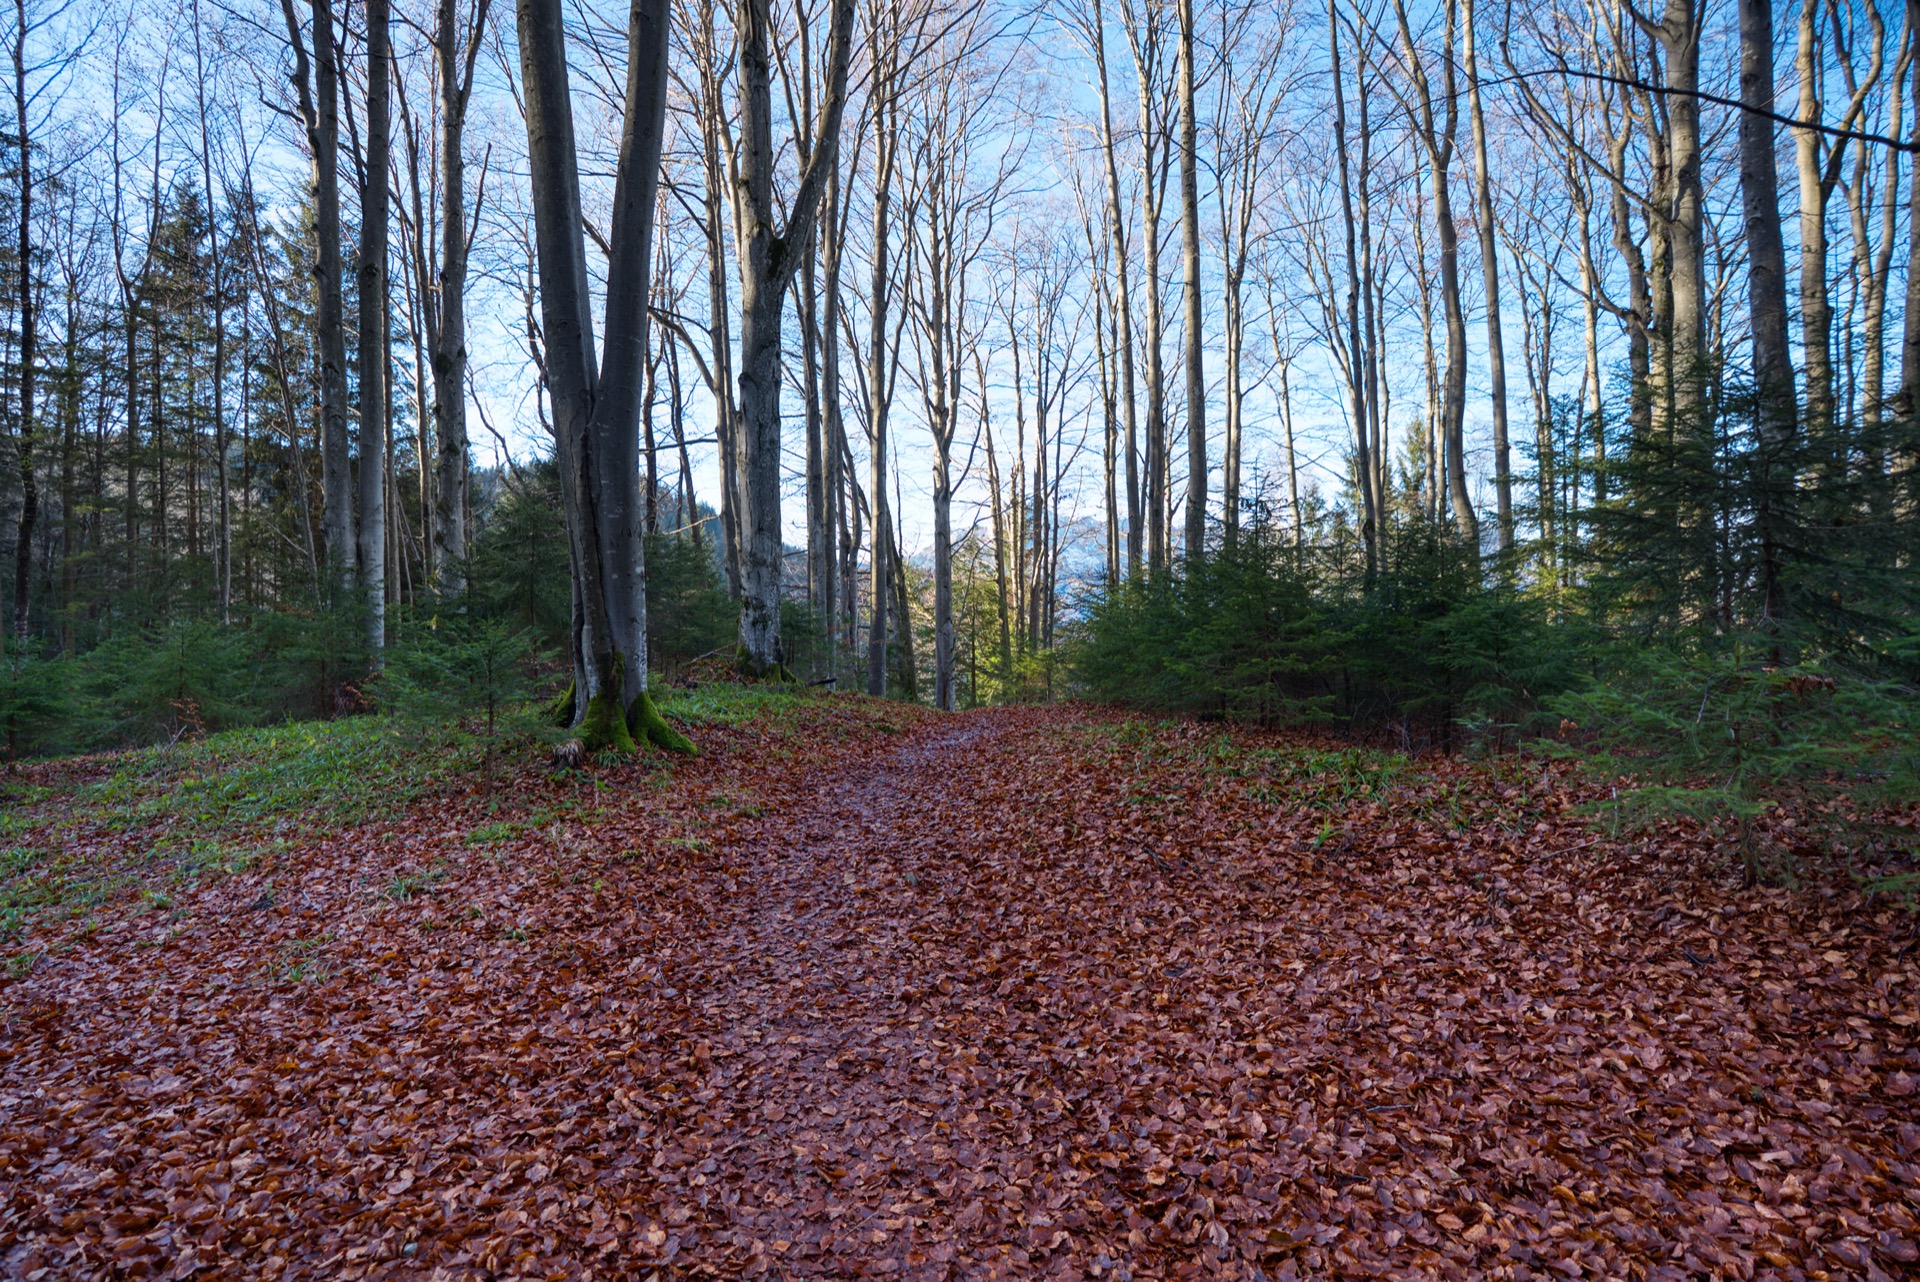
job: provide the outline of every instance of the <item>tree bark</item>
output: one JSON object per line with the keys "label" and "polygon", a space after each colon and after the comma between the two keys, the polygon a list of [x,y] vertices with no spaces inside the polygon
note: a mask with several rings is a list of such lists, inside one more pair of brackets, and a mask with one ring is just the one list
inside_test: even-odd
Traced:
{"label": "tree bark", "polygon": [[471,241],[465,187],[464,132],[476,63],[490,2],[479,0],[462,50],[458,0],[437,0],[434,46],[438,66],[441,124],[441,254],[437,333],[431,335],[436,459],[432,517],[433,575],[440,596],[454,598],[464,594],[468,546],[467,512],[469,456],[465,378],[468,358],[465,317],[465,287]]}
{"label": "tree bark", "polygon": [[1748,281],[1754,379],[1762,455],[1755,509],[1761,544],[1761,591],[1765,618],[1776,622],[1785,616],[1777,524],[1779,496],[1773,492],[1796,431],[1794,374],[1789,345],[1784,246],[1780,220],[1773,123],[1774,78],[1771,0],[1740,0],[1740,89],[1744,110],[1740,118],[1741,188],[1749,262]]}
{"label": "tree bark", "polygon": [[1099,0],[1093,0],[1090,37],[1095,65],[1101,117],[1101,150],[1114,283],[1113,307],[1117,329],[1116,356],[1120,385],[1119,396],[1125,427],[1124,466],[1128,506],[1126,544],[1128,574],[1137,576],[1143,563],[1145,538],[1139,458],[1135,353],[1132,325],[1127,227],[1122,208],[1104,37],[1104,13]]}
{"label": "tree bark", "polygon": [[293,78],[312,163],[316,246],[314,268],[316,308],[315,339],[318,364],[322,506],[322,551],[332,577],[346,588],[354,584],[355,516],[349,431],[338,173],[339,128],[338,75],[330,0],[311,0],[311,59],[291,0],[281,2],[295,64]]}
{"label": "tree bark", "polygon": [[573,638],[575,729],[586,748],[632,749],[638,739],[685,751],[692,746],[660,719],[647,694],[646,603],[637,428],[647,346],[650,246],[664,130],[669,36],[667,0],[633,0],[628,14],[626,103],[616,172],[606,295],[604,362],[595,359],[561,0],[520,0],[517,9],[547,369],[573,572],[575,627]]}
{"label": "tree bark", "polygon": [[17,387],[17,466],[22,496],[15,551],[13,595],[13,632],[24,650],[29,640],[32,544],[38,517],[38,491],[35,472],[38,307],[33,291],[35,250],[32,234],[34,200],[33,139],[29,136],[26,44],[29,26],[25,0],[15,0],[16,27],[12,49],[14,119],[18,133],[18,177],[16,203],[16,304],[18,308]]}
{"label": "tree bark", "polygon": [[828,43],[827,82],[817,123],[801,176],[788,205],[785,228],[777,228],[773,183],[777,158],[772,137],[771,57],[772,17],[770,0],[741,0],[736,19],[741,128],[733,182],[737,256],[741,281],[738,455],[744,479],[742,582],[740,634],[742,668],[752,675],[769,675],[784,670],[779,620],[784,556],[780,514],[781,420],[781,321],[786,295],[813,229],[828,171],[837,163],[838,134],[845,103],[854,0],[833,0]]}
{"label": "tree bark", "polygon": [[377,668],[386,641],[387,529],[386,516],[387,426],[390,395],[387,346],[390,319],[388,274],[389,172],[391,138],[389,92],[391,65],[389,0],[366,0],[367,41],[366,162],[362,194],[358,281],[358,304],[360,465],[358,479],[359,582],[366,609],[366,638]]}
{"label": "tree bark", "polygon": [[1178,89],[1180,117],[1179,130],[1184,308],[1184,351],[1188,445],[1188,487],[1185,538],[1188,559],[1204,556],[1208,481],[1203,299],[1201,293],[1196,102],[1194,59],[1194,0],[1178,0],[1179,48]]}
{"label": "tree bark", "polygon": [[[1438,241],[1442,302],[1446,339],[1446,363],[1440,408],[1441,424],[1439,433],[1445,454],[1446,485],[1455,526],[1463,544],[1479,549],[1479,528],[1467,482],[1464,455],[1464,425],[1466,365],[1466,330],[1459,277],[1457,228],[1451,205],[1450,166],[1454,156],[1458,109],[1451,52],[1443,63],[1444,124],[1436,123],[1431,81],[1415,43],[1404,5],[1396,0],[1395,12],[1416,95],[1420,135],[1429,155],[1434,224]],[[1450,0],[1445,9],[1447,21],[1446,48],[1451,49],[1456,9]]]}
{"label": "tree bark", "polygon": [[1514,528],[1508,406],[1501,313],[1500,275],[1484,115],[1482,109],[1476,48],[1474,0],[1462,0],[1461,28],[1475,166],[1476,212],[1485,294],[1489,375],[1495,471],[1497,548],[1504,552],[1514,547]]}

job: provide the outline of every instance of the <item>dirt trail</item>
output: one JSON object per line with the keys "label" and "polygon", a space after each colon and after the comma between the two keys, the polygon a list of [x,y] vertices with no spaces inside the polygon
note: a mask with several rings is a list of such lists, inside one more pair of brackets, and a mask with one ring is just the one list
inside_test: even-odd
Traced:
{"label": "dirt trail", "polygon": [[[864,701],[826,699],[785,729],[708,730],[697,762],[523,784],[526,820],[504,844],[475,844],[490,817],[469,803],[329,838],[182,903],[173,926],[142,915],[109,924],[0,992],[0,1274],[23,1277],[789,1278],[1898,1277],[1920,1263],[1920,1038],[1915,961],[1887,944],[1888,916],[1787,891],[1740,893],[1693,853],[1599,845],[1567,808],[1565,778],[1434,763],[1357,783],[1293,745],[1230,753],[1198,726],[1145,728],[1069,707],[921,717]],[[376,888],[433,869],[409,899]]]}

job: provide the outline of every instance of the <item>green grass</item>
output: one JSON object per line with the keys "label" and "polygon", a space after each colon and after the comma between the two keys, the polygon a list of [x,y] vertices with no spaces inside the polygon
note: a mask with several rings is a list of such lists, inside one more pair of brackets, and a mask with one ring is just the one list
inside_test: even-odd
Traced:
{"label": "green grass", "polygon": [[807,705],[820,697],[805,687],[774,685],[742,685],[719,683],[688,689],[661,687],[653,691],[661,715],[691,726],[732,726],[755,722],[766,722],[783,725],[797,720]]}
{"label": "green grass", "polygon": [[177,822],[191,827],[197,839],[259,831],[296,817],[303,828],[341,828],[388,816],[478,765],[479,743],[451,727],[431,732],[381,717],[358,717],[329,722],[303,722],[225,732],[204,739],[130,753],[106,780],[80,789],[75,806],[111,826],[140,827]]}
{"label": "green grass", "polygon": [[[0,826],[0,944],[11,942],[39,923],[80,916],[104,904],[127,885],[159,876],[189,889],[256,868],[297,833],[322,833],[390,816],[477,769],[483,746],[454,727],[427,730],[382,716],[236,730],[121,755],[104,778],[13,792],[4,798]],[[133,862],[87,851],[100,829],[130,835],[144,859]],[[142,887],[149,908],[172,903],[163,889]]]}

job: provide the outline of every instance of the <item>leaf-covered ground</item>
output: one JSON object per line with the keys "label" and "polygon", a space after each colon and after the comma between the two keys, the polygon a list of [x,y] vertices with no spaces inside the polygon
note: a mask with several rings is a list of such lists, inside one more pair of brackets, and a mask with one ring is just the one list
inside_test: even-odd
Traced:
{"label": "leaf-covered ground", "polygon": [[[1631,847],[1594,837],[1557,766],[1444,764],[1058,708],[933,717],[852,698],[815,698],[782,717],[699,727],[700,759],[516,780],[505,808],[476,791],[430,798],[356,828],[292,832],[251,865],[44,924],[0,996],[0,1267],[7,1277],[1292,1277],[1895,1278],[1920,1269],[1920,985],[1905,911],[1833,892],[1736,889],[1722,867],[1678,843]],[[138,826],[90,836],[96,860],[142,866]]]}

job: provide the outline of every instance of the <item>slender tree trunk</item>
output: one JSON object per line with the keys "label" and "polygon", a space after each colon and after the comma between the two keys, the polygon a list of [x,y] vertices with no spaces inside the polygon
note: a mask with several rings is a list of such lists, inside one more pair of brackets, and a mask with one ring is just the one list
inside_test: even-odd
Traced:
{"label": "slender tree trunk", "polygon": [[359,573],[366,614],[366,638],[377,667],[386,642],[387,537],[387,426],[390,402],[388,347],[390,321],[388,260],[391,53],[389,0],[366,0],[367,43],[366,162],[362,195],[358,282],[358,305],[360,462],[358,480]]}
{"label": "slender tree trunk", "polygon": [[[869,305],[870,326],[867,359],[869,482],[873,513],[868,664],[868,694],[882,697],[886,692],[886,654],[888,598],[891,570],[887,563],[891,516],[887,492],[887,458],[891,384],[888,336],[891,291],[890,252],[892,188],[898,141],[898,125],[882,70],[875,75],[881,97],[875,113],[876,161],[872,207],[872,256]],[[878,34],[872,42],[876,67],[885,68]]]}
{"label": "slender tree trunk", "polygon": [[438,68],[441,127],[441,253],[437,341],[432,354],[436,454],[432,530],[435,582],[441,596],[454,599],[465,594],[468,547],[467,513],[469,457],[465,379],[468,359],[465,316],[465,292],[470,242],[465,176],[465,126],[477,55],[483,39],[489,0],[479,0],[462,49],[459,0],[437,0],[434,46]]}
{"label": "slender tree trunk", "polygon": [[[1477,551],[1479,547],[1479,528],[1467,482],[1464,453],[1466,331],[1459,273],[1457,228],[1451,205],[1450,168],[1455,149],[1459,105],[1451,57],[1442,62],[1443,117],[1436,122],[1434,96],[1403,5],[1394,5],[1404,52],[1412,74],[1419,117],[1419,132],[1428,152],[1434,225],[1438,241],[1441,296],[1446,337],[1446,366],[1440,406],[1440,438],[1445,456],[1446,484],[1454,522],[1461,541]],[[1456,10],[1451,0],[1445,6],[1447,24],[1445,47],[1451,49]]]}
{"label": "slender tree trunk", "polygon": [[1740,117],[1741,187],[1749,262],[1748,281],[1754,376],[1762,450],[1755,509],[1761,544],[1761,590],[1766,619],[1777,621],[1785,616],[1777,522],[1779,500],[1787,496],[1774,493],[1795,434],[1795,386],[1789,344],[1783,235],[1781,229],[1772,119],[1774,82],[1771,0],[1740,0],[1740,89],[1744,110]]}
{"label": "slender tree trunk", "polygon": [[733,180],[737,257],[741,282],[738,454],[745,490],[740,634],[742,666],[754,676],[781,671],[780,613],[784,548],[780,515],[781,425],[779,415],[781,380],[781,322],[786,294],[811,237],[828,169],[834,166],[849,63],[853,0],[834,0],[829,38],[827,84],[813,142],[807,147],[802,176],[790,199],[785,228],[775,226],[772,78],[772,14],[770,0],[743,0],[736,13],[741,127]]}
{"label": "slender tree trunk", "polygon": [[212,280],[214,446],[216,459],[216,541],[214,561],[216,605],[223,623],[230,621],[232,582],[232,543],[227,424],[224,398],[227,366],[225,257],[212,170],[212,122],[206,92],[209,76],[203,53],[201,20],[197,1],[191,6],[200,128],[200,162],[203,197],[210,223],[209,258]]}
{"label": "slender tree trunk", "polygon": [[333,577],[348,588],[354,583],[355,517],[349,430],[338,174],[339,130],[338,67],[334,43],[334,17],[329,0],[311,0],[311,59],[291,0],[281,2],[295,64],[293,75],[311,157],[314,187],[316,254],[314,268],[316,308],[315,339],[318,364],[322,503],[322,546]]}
{"label": "slender tree trunk", "polygon": [[[1906,284],[1900,363],[1900,384],[1891,408],[1898,417],[1910,421],[1920,409],[1920,236],[1908,235],[1907,243]],[[1911,143],[1920,147],[1920,60],[1916,60],[1908,85],[1913,109]],[[1920,226],[1920,161],[1909,168],[1908,189],[1909,227]],[[1916,42],[1920,42],[1920,0],[1907,0],[1905,7],[1906,23]],[[1920,502],[1919,490],[1908,501]]]}
{"label": "slender tree trunk", "polygon": [[[847,506],[846,437],[840,398],[840,290],[845,217],[840,168],[837,164],[829,173],[823,200],[824,235],[820,239],[826,290],[819,322],[820,375],[824,398],[823,446],[824,536],[829,543],[823,555],[822,622],[831,637],[835,632],[834,616],[840,602],[857,577],[846,573],[843,532]],[[842,635],[849,650],[855,644],[850,619]]]}
{"label": "slender tree trunk", "polygon": [[[1832,425],[1835,407],[1832,343],[1833,310],[1828,287],[1827,189],[1823,181],[1819,134],[1810,127],[1794,131],[1800,210],[1800,282],[1801,342],[1805,366],[1807,417],[1816,430]],[[1798,119],[1811,125],[1821,121],[1821,67],[1817,27],[1819,0],[1802,0],[1797,29],[1796,75],[1800,81]],[[1742,5],[1742,83],[1744,96],[1748,52],[1746,4]],[[1771,71],[1771,41],[1767,48],[1767,68]],[[1771,142],[1771,123],[1765,129]],[[1756,333],[1756,361],[1760,344]]]}
{"label": "slender tree trunk", "polygon": [[1160,261],[1161,222],[1168,171],[1169,144],[1156,100],[1163,48],[1157,11],[1149,5],[1143,21],[1129,21],[1128,33],[1138,84],[1141,171],[1142,233],[1146,323],[1146,430],[1143,496],[1147,526],[1147,560],[1152,569],[1166,569],[1171,559],[1171,491],[1163,345],[1165,334],[1163,278]]}
{"label": "slender tree trunk", "polygon": [[1178,0],[1179,46],[1179,132],[1184,304],[1185,310],[1184,339],[1189,475],[1185,537],[1187,558],[1204,556],[1208,481],[1203,299],[1201,295],[1197,136],[1194,58],[1194,0]]}
{"label": "slender tree trunk", "polygon": [[1462,0],[1461,27],[1475,168],[1476,212],[1484,282],[1496,493],[1497,548],[1503,552],[1513,548],[1515,535],[1512,499],[1512,478],[1497,236],[1495,228],[1485,122],[1482,106],[1476,48],[1474,0]]}
{"label": "slender tree trunk", "polygon": [[28,136],[28,100],[26,44],[29,27],[25,0],[15,0],[16,27],[12,49],[14,118],[18,132],[18,176],[16,200],[16,304],[18,309],[17,386],[16,430],[21,504],[15,551],[13,598],[13,630],[23,649],[29,641],[32,544],[38,518],[39,498],[35,470],[35,458],[38,306],[34,294],[35,249],[32,234],[35,189],[33,140]]}
{"label": "slender tree trunk", "polygon": [[1698,88],[1700,38],[1698,0],[1667,0],[1665,16],[1655,31],[1666,57],[1669,165],[1672,200],[1668,228],[1672,294],[1669,329],[1672,352],[1669,374],[1676,417],[1696,430],[1704,401],[1705,317],[1707,285],[1703,230],[1703,198]]}
{"label": "slender tree trunk", "polygon": [[977,384],[980,390],[980,429],[986,444],[994,547],[995,581],[998,610],[1000,676],[1004,692],[1011,689],[1013,681],[1012,607],[1008,564],[1011,541],[990,413],[984,363],[977,347],[974,354]]}
{"label": "slender tree trunk", "polygon": [[1369,432],[1369,410],[1366,392],[1366,366],[1371,359],[1362,341],[1360,293],[1363,284],[1359,251],[1357,247],[1353,181],[1349,153],[1345,90],[1341,65],[1337,0],[1328,0],[1328,28],[1334,95],[1334,135],[1342,205],[1346,251],[1345,343],[1347,352],[1343,362],[1349,387],[1349,410],[1356,444],[1355,475],[1362,498],[1362,529],[1366,574],[1370,582],[1377,567],[1378,513],[1376,509]]}
{"label": "slender tree trunk", "polygon": [[1101,114],[1101,144],[1107,208],[1107,228],[1111,243],[1114,284],[1114,314],[1117,327],[1116,355],[1120,384],[1119,398],[1125,423],[1125,468],[1128,509],[1126,532],[1128,574],[1138,575],[1143,561],[1145,532],[1139,458],[1134,334],[1132,328],[1130,273],[1126,221],[1121,200],[1104,40],[1104,14],[1099,0],[1093,0],[1092,36]]}

